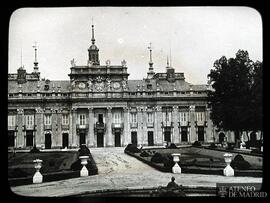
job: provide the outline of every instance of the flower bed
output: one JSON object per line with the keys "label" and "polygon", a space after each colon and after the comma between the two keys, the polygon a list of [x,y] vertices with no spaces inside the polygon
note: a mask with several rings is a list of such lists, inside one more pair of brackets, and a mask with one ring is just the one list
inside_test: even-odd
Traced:
{"label": "flower bed", "polygon": [[[135,153],[125,150],[125,154],[126,153],[136,158],[158,170],[165,172],[172,172],[172,168],[174,164],[171,154],[174,153],[181,153],[180,160],[179,164],[182,170],[182,173],[210,174],[217,175],[223,175],[223,169],[225,168],[226,164],[223,157],[222,158],[212,157],[208,155],[200,154],[203,149],[199,149],[192,147],[177,149],[158,149],[152,150],[146,149],[139,153]],[[262,169],[258,167],[249,167],[243,168],[243,162],[245,166],[249,165],[247,161],[240,159],[240,169],[238,157],[234,163],[233,161],[233,166],[238,166],[234,168],[235,172],[235,176],[243,176],[262,177]],[[147,154],[149,156],[144,156]],[[152,152],[155,151],[155,153]]]}

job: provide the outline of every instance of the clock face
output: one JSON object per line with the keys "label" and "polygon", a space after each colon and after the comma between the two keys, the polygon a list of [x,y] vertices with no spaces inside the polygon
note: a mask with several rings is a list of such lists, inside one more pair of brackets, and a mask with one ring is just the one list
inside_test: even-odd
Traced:
{"label": "clock face", "polygon": [[84,84],[86,83],[81,82],[80,84],[79,82],[79,87],[80,89],[84,89],[86,85]]}
{"label": "clock face", "polygon": [[113,85],[114,88],[116,89],[120,88],[120,83],[119,82],[115,82]]}

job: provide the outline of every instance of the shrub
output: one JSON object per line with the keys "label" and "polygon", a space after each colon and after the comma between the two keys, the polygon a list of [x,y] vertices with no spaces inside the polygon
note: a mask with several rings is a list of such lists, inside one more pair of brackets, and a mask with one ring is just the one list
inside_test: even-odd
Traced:
{"label": "shrub", "polygon": [[128,151],[132,153],[138,153],[141,151],[137,148],[138,147],[133,144],[128,144],[126,148],[125,147],[125,151]]}
{"label": "shrub", "polygon": [[89,156],[90,155],[90,151],[88,147],[84,144],[82,146],[81,144],[79,151],[78,149],[79,155],[80,156]]}
{"label": "shrub", "polygon": [[168,148],[171,149],[177,149],[177,146],[173,143],[172,142]]}
{"label": "shrub", "polygon": [[40,151],[35,145],[30,151],[30,153],[39,153]]}
{"label": "shrub", "polygon": [[164,157],[163,158],[162,154],[158,153],[155,153],[151,159],[151,162],[158,163],[163,163]]}
{"label": "shrub", "polygon": [[[73,162],[71,166],[71,170],[76,171],[81,170],[83,166],[82,167],[81,161],[79,158],[77,161]],[[94,169],[94,167],[92,163],[90,162],[92,161],[87,160],[87,165],[85,165],[88,170],[90,170]]]}
{"label": "shrub", "polygon": [[212,148],[217,148],[216,144],[215,143],[211,143],[209,147]]}
{"label": "shrub", "polygon": [[234,159],[232,161],[230,165],[235,169],[245,170],[250,168],[250,166],[249,162],[248,162],[244,159],[242,155],[238,154],[239,155],[236,155]]}
{"label": "shrub", "polygon": [[8,173],[8,177],[11,178],[16,178],[27,177],[28,175],[29,174],[22,169],[20,168],[15,168],[13,169],[9,169]]}
{"label": "shrub", "polygon": [[142,157],[149,157],[150,155],[148,152],[144,151],[139,155]]}
{"label": "shrub", "polygon": [[226,149],[229,150],[233,150],[235,146],[235,144],[233,143],[228,143],[228,145]]}
{"label": "shrub", "polygon": [[256,149],[252,149],[251,152],[252,153],[258,154],[262,154],[262,151],[258,148],[254,148]]}
{"label": "shrub", "polygon": [[199,141],[195,141],[192,145],[193,146],[201,146],[201,143]]}
{"label": "shrub", "polygon": [[173,157],[171,155],[167,155],[169,156],[164,157],[163,162],[165,168],[171,170],[169,169],[173,169],[172,168],[175,164],[174,160],[173,162]]}

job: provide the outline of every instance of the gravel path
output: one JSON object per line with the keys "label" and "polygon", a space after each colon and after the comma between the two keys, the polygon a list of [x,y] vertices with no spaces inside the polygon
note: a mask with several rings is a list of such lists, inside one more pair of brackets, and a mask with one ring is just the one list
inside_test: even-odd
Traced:
{"label": "gravel path", "polygon": [[94,149],[90,149],[93,157],[95,159],[99,173],[98,175],[77,178],[59,181],[49,182],[40,184],[36,184],[13,187],[10,189],[17,194],[27,196],[65,196],[83,193],[86,192],[93,192],[98,190],[113,189],[138,188],[142,188],[162,186],[166,186],[173,175],[175,178],[175,182],[182,185],[194,187],[199,186],[204,186],[215,187],[217,182],[230,183],[261,183],[263,178],[245,177],[226,177],[218,175],[187,174],[174,174],[161,172],[124,153],[124,148],[96,148]]}

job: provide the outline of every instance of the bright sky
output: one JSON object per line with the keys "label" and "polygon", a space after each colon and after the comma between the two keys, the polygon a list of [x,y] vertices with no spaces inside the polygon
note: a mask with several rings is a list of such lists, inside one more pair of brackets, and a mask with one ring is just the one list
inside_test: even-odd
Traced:
{"label": "bright sky", "polygon": [[171,51],[172,65],[176,71],[185,73],[186,81],[196,84],[205,84],[209,73],[213,66],[214,61],[224,55],[228,58],[235,57],[235,53],[240,49],[247,50],[252,60],[262,61],[262,22],[260,14],[254,9],[247,7],[78,7],[60,8],[22,8],[15,11],[10,18],[9,47],[9,73],[15,73],[21,64],[21,54],[23,64],[28,73],[33,71],[34,51],[33,45],[34,41],[38,41],[38,59],[41,76],[53,80],[69,80],[68,76],[71,66],[70,62],[74,57],[77,65],[86,65],[88,57],[87,50],[91,43],[91,19],[94,18],[96,44],[99,48],[100,64],[105,65],[105,60],[110,59],[112,65],[120,65],[123,59],[127,60],[129,79],[141,79],[146,77],[149,65],[149,52],[147,48],[152,42],[154,68],[154,72],[165,72],[166,60]]}

